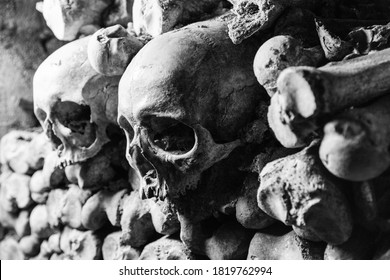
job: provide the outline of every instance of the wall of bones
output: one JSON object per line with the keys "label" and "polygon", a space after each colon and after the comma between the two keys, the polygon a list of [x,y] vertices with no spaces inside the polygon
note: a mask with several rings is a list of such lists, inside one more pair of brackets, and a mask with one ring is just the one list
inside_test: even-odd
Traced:
{"label": "wall of bones", "polygon": [[88,0],[0,0],[0,259],[251,259],[390,259],[390,23],[390,2],[386,0]]}

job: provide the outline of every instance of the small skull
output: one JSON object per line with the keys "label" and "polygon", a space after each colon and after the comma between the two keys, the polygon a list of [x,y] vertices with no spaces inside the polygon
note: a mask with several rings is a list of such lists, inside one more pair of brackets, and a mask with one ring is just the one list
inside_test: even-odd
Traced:
{"label": "small skull", "polygon": [[117,90],[119,77],[106,77],[96,72],[89,63],[87,55],[88,37],[67,44],[48,57],[40,66],[35,74],[33,84],[35,113],[46,133],[58,151],[59,159],[58,166],[63,168],[74,163],[82,162],[96,155],[109,140],[107,133],[111,128],[115,129],[117,114]]}

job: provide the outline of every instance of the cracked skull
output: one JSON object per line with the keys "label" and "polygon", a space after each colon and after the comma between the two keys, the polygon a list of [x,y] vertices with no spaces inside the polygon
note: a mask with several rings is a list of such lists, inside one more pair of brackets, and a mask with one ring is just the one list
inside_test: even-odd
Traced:
{"label": "cracked skull", "polygon": [[39,67],[35,74],[33,83],[34,101],[34,111],[46,133],[58,151],[59,159],[58,166],[63,168],[74,163],[82,162],[96,155],[109,140],[107,133],[111,127],[115,127],[117,115],[117,92],[119,77],[106,77],[96,72],[88,62],[87,49],[89,36],[67,44],[48,57]]}
{"label": "cracked skull", "polygon": [[[202,179],[202,174],[216,164],[229,157],[232,152],[244,144],[239,135],[239,130],[253,118],[255,109],[259,102],[259,87],[247,62],[254,57],[255,48],[250,48],[246,45],[233,46],[226,34],[226,24],[217,20],[190,25],[177,31],[167,33],[154,39],[139,52],[130,64],[121,79],[119,87],[118,123],[124,130],[127,137],[127,158],[130,164],[138,173],[142,179],[141,192],[144,198],[157,197],[161,199],[178,197],[190,190],[196,189]],[[223,176],[229,177],[230,173]]]}

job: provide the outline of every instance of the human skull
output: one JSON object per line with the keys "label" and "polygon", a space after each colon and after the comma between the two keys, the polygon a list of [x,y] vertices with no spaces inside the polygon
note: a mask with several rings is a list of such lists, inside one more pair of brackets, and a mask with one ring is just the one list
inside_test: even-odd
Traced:
{"label": "human skull", "polygon": [[63,168],[71,164],[84,161],[96,155],[109,140],[107,132],[111,127],[115,127],[117,115],[117,90],[119,77],[106,77],[96,72],[89,63],[87,55],[88,37],[67,44],[48,57],[39,67],[35,74],[33,83],[34,105],[34,110],[37,117],[48,136],[57,149],[59,156],[58,166]]}
{"label": "human skull", "polygon": [[[231,170],[237,170],[238,163],[230,164],[230,168],[223,164],[218,164],[218,170],[222,171],[217,180],[215,173],[207,175],[214,180],[209,181],[201,178],[203,173],[224,159],[228,159],[230,154],[237,148],[245,144],[238,132],[254,118],[256,108],[259,104],[262,91],[256,82],[251,65],[258,46],[249,43],[235,46],[231,43],[226,33],[226,23],[220,19],[191,25],[165,34],[154,39],[137,54],[123,75],[119,85],[118,122],[125,132],[127,139],[127,148],[126,155],[130,165],[138,172],[141,178],[141,192],[145,198],[158,197],[163,200],[165,197],[178,198],[190,190],[197,189],[201,183],[204,189],[211,188],[210,182],[221,181],[216,184],[225,184],[228,178],[232,177]],[[212,188],[228,189],[237,180],[233,180],[226,185]]]}

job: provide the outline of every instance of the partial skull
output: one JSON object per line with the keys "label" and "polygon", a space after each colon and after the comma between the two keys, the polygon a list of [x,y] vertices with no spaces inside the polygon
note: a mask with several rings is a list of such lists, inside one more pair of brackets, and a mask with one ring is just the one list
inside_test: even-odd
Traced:
{"label": "partial skull", "polygon": [[67,44],[48,57],[39,67],[34,77],[33,85],[35,114],[47,135],[58,151],[59,159],[58,166],[63,168],[74,163],[81,162],[93,157],[100,151],[103,145],[109,142],[108,132],[116,130],[117,106],[117,89],[119,80],[118,76],[110,77],[104,76],[96,72],[89,63],[87,55],[88,37]]}

